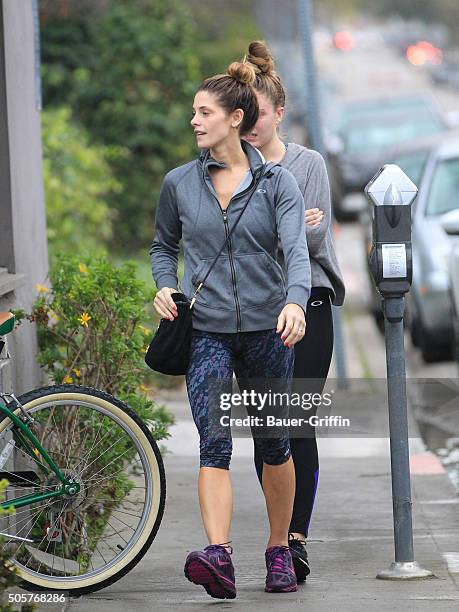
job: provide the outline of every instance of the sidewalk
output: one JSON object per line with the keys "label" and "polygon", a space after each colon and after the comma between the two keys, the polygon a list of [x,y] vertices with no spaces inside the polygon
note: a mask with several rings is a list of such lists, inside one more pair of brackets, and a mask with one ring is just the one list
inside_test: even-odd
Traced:
{"label": "sidewalk", "polygon": [[206,544],[201,522],[196,492],[197,458],[173,455],[166,456],[168,491],[166,511],[158,536],[141,564],[119,582],[101,592],[71,602],[68,609],[76,612],[133,610],[137,611],[196,610],[215,604],[240,610],[292,610],[305,606],[313,612],[344,610],[424,610],[453,611],[459,608],[459,574],[448,573],[443,554],[459,550],[459,517],[457,499],[453,498],[451,485],[444,473],[412,476],[415,558],[424,567],[433,571],[436,577],[428,580],[402,583],[377,580],[374,575],[393,561],[392,513],[389,458],[380,454],[364,457],[341,457],[321,456],[321,472],[317,499],[308,546],[312,573],[295,594],[264,594],[264,552],[267,536],[267,522],[264,501],[250,458],[233,457],[232,476],[234,488],[234,517],[232,530],[238,597],[232,602],[212,600],[202,588],[188,582],[183,574],[183,564],[187,553]]}

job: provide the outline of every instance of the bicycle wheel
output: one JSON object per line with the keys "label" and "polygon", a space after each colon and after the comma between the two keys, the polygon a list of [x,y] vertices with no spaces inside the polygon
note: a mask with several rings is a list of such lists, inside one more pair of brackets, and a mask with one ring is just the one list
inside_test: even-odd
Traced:
{"label": "bicycle wheel", "polygon": [[[119,579],[138,563],[150,546],[158,530],[164,510],[166,490],[164,467],[158,447],[147,427],[127,405],[110,395],[97,389],[74,385],[42,387],[17,398],[34,420],[30,427],[63,475],[79,483],[81,487],[77,496],[62,496],[33,503],[17,509],[14,515],[0,518],[0,532],[33,540],[26,542],[6,538],[2,546],[7,546],[10,557],[27,589],[69,591],[71,595],[78,595],[103,588]],[[16,451],[16,470],[29,471],[33,470],[36,475],[30,487],[18,486],[8,487],[9,499],[33,492],[49,492],[59,488],[60,483],[54,473],[44,474],[27,454]],[[8,417],[0,423],[0,449],[11,437],[12,421]]]}

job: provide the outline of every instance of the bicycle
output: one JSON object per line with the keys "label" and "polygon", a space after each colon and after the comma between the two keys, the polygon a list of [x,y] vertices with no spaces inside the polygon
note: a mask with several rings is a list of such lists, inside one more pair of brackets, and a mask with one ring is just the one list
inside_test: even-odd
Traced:
{"label": "bicycle", "polygon": [[[159,449],[148,427],[124,402],[101,390],[74,384],[64,384],[38,388],[17,397],[12,393],[0,392],[0,477],[8,480],[7,497],[0,507],[6,510],[14,508],[16,513],[0,516],[0,536],[24,588],[35,591],[66,591],[75,596],[105,588],[129,572],[143,557],[156,535],[164,512],[166,489],[164,466]],[[3,311],[0,315],[0,360],[2,366],[12,360],[4,336],[14,330],[15,315]]]}

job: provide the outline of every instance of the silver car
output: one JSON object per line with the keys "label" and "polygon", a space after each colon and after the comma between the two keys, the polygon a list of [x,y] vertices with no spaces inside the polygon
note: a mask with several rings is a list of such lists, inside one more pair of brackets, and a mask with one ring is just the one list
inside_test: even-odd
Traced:
{"label": "silver car", "polygon": [[450,211],[459,209],[459,137],[446,138],[431,150],[425,164],[420,183],[418,196],[413,205],[412,239],[413,249],[413,283],[407,299],[409,315],[409,323],[414,344],[419,344],[424,360],[428,362],[447,357],[450,351],[453,327],[452,323],[450,289],[448,265],[452,242],[452,237],[445,232],[442,225],[442,215]]}
{"label": "silver car", "polygon": [[453,356],[459,368],[459,208],[444,215],[442,219],[442,225],[444,229],[451,237],[452,241],[449,259],[449,272],[450,288],[452,320],[453,329],[452,342]]}

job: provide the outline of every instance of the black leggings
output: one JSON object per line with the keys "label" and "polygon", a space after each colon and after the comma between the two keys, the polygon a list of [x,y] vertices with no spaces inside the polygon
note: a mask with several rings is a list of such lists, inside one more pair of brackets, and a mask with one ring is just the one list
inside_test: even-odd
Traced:
{"label": "black leggings", "polygon": [[[333,323],[330,299],[327,289],[314,288],[314,294],[308,301],[306,313],[306,332],[304,338],[294,346],[295,353],[294,378],[303,378],[320,379],[319,389],[315,385],[314,392],[322,393],[327,378],[333,351]],[[319,464],[315,428],[311,426],[311,437],[299,438],[290,438],[290,446],[295,469],[296,481],[296,487],[293,511],[289,531],[303,533],[307,536],[316,493],[319,471]],[[260,484],[262,483],[263,460],[258,449],[254,446],[254,460]]]}

